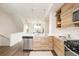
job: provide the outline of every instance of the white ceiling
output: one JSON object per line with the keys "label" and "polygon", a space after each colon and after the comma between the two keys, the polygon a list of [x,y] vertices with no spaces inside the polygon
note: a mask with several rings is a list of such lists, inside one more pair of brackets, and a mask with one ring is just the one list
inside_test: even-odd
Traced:
{"label": "white ceiling", "polygon": [[[47,11],[48,12],[49,12],[52,6],[52,9],[53,13],[63,4],[59,3],[51,3],[53,4],[49,3],[3,3],[1,4],[0,5],[0,9],[1,9],[11,16],[15,16],[14,17],[16,16],[20,18],[23,20],[27,20],[31,19],[29,20],[34,19],[32,20],[36,19],[34,20],[38,19],[37,20],[41,19],[39,20],[43,19]],[[22,18],[23,18],[24,19],[22,19]]]}
{"label": "white ceiling", "polygon": [[18,15],[20,17],[24,17],[22,18],[26,19],[33,18],[31,19],[35,18],[33,19],[37,18],[42,19],[44,16],[49,7],[50,4],[48,3],[7,3],[5,4],[0,4],[1,9],[2,9],[6,12],[11,15]]}

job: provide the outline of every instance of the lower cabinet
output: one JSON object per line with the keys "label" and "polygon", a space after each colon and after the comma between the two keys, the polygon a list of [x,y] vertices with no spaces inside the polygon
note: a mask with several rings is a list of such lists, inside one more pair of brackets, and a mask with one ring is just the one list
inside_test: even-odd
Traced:
{"label": "lower cabinet", "polygon": [[58,56],[64,56],[65,52],[64,54],[64,41],[61,40],[55,37],[54,38],[54,50]]}
{"label": "lower cabinet", "polygon": [[65,48],[64,50],[64,41],[63,41],[60,39],[53,36],[48,36],[50,37],[37,37],[33,38],[33,48],[32,46],[33,50],[54,50],[58,56],[64,56],[65,52],[64,54],[65,50],[64,52]]}
{"label": "lower cabinet", "polygon": [[33,39],[33,50],[53,50],[53,37],[49,36],[50,37],[38,37]]}

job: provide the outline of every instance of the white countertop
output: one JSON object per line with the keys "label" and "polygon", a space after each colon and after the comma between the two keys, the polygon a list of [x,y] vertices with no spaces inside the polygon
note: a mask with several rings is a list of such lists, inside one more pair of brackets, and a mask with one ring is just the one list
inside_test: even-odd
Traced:
{"label": "white countertop", "polygon": [[56,35],[54,36],[64,41],[66,41],[67,38],[67,40],[79,40],[79,38],[72,38],[74,37],[68,38],[66,36],[66,39],[64,38],[59,37],[59,36]]}
{"label": "white countertop", "polygon": [[54,36],[63,41],[65,41],[67,40],[58,36]]}
{"label": "white countertop", "polygon": [[34,34],[23,34],[23,36],[34,36]]}

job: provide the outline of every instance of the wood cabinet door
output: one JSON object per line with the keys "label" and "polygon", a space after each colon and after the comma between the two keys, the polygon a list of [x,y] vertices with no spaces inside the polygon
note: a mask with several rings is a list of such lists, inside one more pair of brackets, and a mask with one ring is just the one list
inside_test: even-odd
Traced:
{"label": "wood cabinet door", "polygon": [[64,42],[57,38],[54,38],[54,50],[58,56],[64,56]]}
{"label": "wood cabinet door", "polygon": [[61,27],[69,27],[74,26],[73,21],[73,14],[71,12],[70,14],[66,16],[61,18],[62,19],[61,23]]}
{"label": "wood cabinet door", "polygon": [[75,9],[76,4],[72,3],[66,3],[62,6],[61,11],[61,27],[69,27],[72,26],[70,27],[74,26],[73,21],[73,13]]}
{"label": "wood cabinet door", "polygon": [[33,50],[52,50],[52,45],[53,47],[52,43],[53,43],[52,39],[50,39],[47,37],[42,37],[39,41],[38,38],[33,40]]}
{"label": "wood cabinet door", "polygon": [[75,4],[73,3],[65,3],[61,8],[61,15],[65,14],[74,8],[75,8]]}
{"label": "wood cabinet door", "polygon": [[54,45],[53,40],[53,36],[49,36],[48,38],[48,42],[50,50],[53,50]]}

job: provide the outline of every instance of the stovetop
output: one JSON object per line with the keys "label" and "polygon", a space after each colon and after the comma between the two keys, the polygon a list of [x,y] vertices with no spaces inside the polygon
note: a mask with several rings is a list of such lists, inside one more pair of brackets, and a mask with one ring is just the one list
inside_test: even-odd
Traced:
{"label": "stovetop", "polygon": [[70,49],[78,54],[79,54],[79,40],[68,40],[63,43]]}

